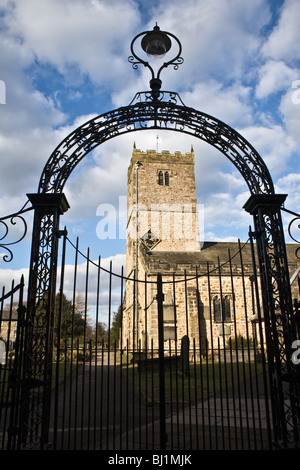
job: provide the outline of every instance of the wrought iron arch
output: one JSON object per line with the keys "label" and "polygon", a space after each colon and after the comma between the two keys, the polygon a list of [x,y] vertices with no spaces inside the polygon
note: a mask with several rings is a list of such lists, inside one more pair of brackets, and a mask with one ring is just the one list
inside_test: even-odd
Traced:
{"label": "wrought iron arch", "polygon": [[[265,163],[253,146],[235,130],[223,122],[207,114],[184,105],[176,93],[161,92],[160,100],[154,100],[150,98],[150,92],[138,93],[132,103],[126,107],[122,107],[96,117],[87,122],[68,135],[56,148],[47,162],[42,173],[38,189],[38,193],[61,193],[68,178],[75,167],[90,152],[101,144],[114,137],[134,131],[160,129],[175,131],[188,134],[200,139],[219,150],[231,161],[241,174],[248,186],[251,194],[274,194],[274,189],[272,179]],[[162,100],[166,96],[170,98],[166,101]]]}

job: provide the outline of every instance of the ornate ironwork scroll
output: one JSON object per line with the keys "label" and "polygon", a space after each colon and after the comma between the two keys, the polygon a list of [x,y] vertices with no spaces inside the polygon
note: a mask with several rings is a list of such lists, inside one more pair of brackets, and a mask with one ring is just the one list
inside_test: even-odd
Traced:
{"label": "ornate ironwork scroll", "polygon": [[[27,233],[27,224],[26,220],[23,215],[25,213],[32,210],[32,207],[25,209],[25,208],[29,201],[28,200],[19,212],[0,218],[0,249],[6,250],[2,258],[4,262],[11,262],[13,259],[13,252],[11,247],[17,244],[22,241],[25,237]],[[19,233],[14,241],[5,241],[9,236],[10,231],[10,227],[18,228],[18,233]]]}
{"label": "ornate ironwork scroll", "polygon": [[[299,244],[300,244],[300,214],[296,214],[296,213],[291,211],[284,208],[282,210],[291,214],[295,216],[294,217],[289,223],[288,228],[288,233],[292,240]],[[296,250],[295,254],[298,259],[300,259],[300,245]]]}

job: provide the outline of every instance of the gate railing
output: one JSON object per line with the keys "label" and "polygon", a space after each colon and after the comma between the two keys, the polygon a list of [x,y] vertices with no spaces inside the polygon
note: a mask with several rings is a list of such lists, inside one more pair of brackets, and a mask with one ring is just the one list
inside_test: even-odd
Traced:
{"label": "gate railing", "polygon": [[23,357],[24,337],[24,322],[26,309],[23,303],[24,279],[22,275],[20,283],[15,286],[13,281],[10,292],[5,293],[4,287],[0,299],[0,440],[0,449],[13,449],[20,448],[21,440],[19,422],[20,418],[21,398],[21,374]]}
{"label": "gate railing", "polygon": [[[21,402],[26,395],[26,381],[22,379],[24,342],[26,332],[25,309],[23,299],[24,279],[8,293],[3,292],[0,299],[1,321],[2,354],[0,428],[2,449],[19,449],[26,443],[34,442],[41,432],[41,425],[47,430],[47,442],[44,447],[50,449],[156,450],[237,449],[273,449],[277,434],[276,408],[277,399],[272,392],[273,371],[268,359],[265,327],[261,303],[260,281],[257,274],[254,247],[252,239],[221,261],[196,267],[193,273],[184,271],[179,275],[171,272],[151,273],[142,281],[126,277],[123,269],[101,259],[91,259],[89,250],[84,254],[79,249],[79,240],[73,247],[64,230],[58,279],[53,330],[52,365],[50,402],[40,420],[29,420],[26,424],[27,436],[21,434],[27,404]],[[295,301],[295,313],[300,309]]]}
{"label": "gate railing", "polygon": [[199,267],[192,274],[186,272],[179,276],[173,273],[153,274],[140,281],[126,277],[122,267],[117,268],[112,261],[91,260],[89,250],[84,254],[79,249],[79,241],[72,248],[75,260],[71,263],[69,252],[71,243],[66,234],[61,255],[62,263],[59,274],[54,341],[53,387],[52,392],[49,433],[49,446],[54,449],[137,449],[141,450],[210,449],[251,449],[272,448],[274,432],[272,416],[273,404],[269,382],[263,317],[260,317],[260,285],[252,267],[251,244],[238,245],[238,251],[232,256],[230,252],[225,260]]}

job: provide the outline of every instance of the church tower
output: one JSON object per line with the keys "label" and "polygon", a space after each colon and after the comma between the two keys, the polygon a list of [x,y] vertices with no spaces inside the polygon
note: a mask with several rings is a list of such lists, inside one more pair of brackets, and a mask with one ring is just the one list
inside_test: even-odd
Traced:
{"label": "church tower", "polygon": [[139,255],[139,248],[136,252],[136,246],[141,247],[147,251],[200,251],[199,230],[195,181],[194,162],[194,154],[193,149],[188,153],[182,154],[178,151],[171,155],[169,151],[157,152],[153,150],[142,151],[134,148],[128,172],[128,203],[127,226],[127,276],[137,267]]}
{"label": "church tower", "polygon": [[[163,263],[168,263],[168,256],[173,261],[178,256],[186,262],[187,256],[191,259],[200,254],[199,228],[196,193],[193,149],[187,153],[176,152],[172,154],[168,151],[157,152],[153,150],[141,151],[134,147],[132,156],[128,171],[127,248],[126,255],[126,277],[140,282],[127,281],[123,317],[124,347],[126,342],[131,347],[137,347],[140,343],[142,348],[149,347],[150,341],[154,341],[154,347],[157,347],[157,323],[156,284],[154,280]],[[164,306],[164,313],[166,321],[165,338],[174,339],[175,322],[174,317],[174,307],[171,294],[166,292],[166,300]]]}

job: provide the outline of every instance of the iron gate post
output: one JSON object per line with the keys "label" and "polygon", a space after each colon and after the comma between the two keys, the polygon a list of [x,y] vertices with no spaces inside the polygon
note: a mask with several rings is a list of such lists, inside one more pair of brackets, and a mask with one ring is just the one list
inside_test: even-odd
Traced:
{"label": "iron gate post", "polygon": [[50,394],[52,371],[52,355],[57,266],[59,225],[60,216],[70,208],[64,193],[52,194],[27,194],[34,209],[34,216],[28,290],[27,311],[25,332],[24,357],[21,386],[20,430],[22,447],[31,447],[43,449],[48,442],[50,411]]}
{"label": "iron gate post", "polygon": [[163,319],[163,306],[164,296],[162,288],[162,277],[160,273],[157,276],[157,292],[158,318],[158,326],[159,366],[159,377],[160,399],[160,406],[159,404],[160,412],[160,450],[166,450],[166,429],[165,402],[165,382],[164,359],[164,342]]}
{"label": "iron gate post", "polygon": [[299,407],[299,381],[297,384],[295,367],[292,361],[292,344],[294,340],[292,321],[293,309],[286,250],[281,215],[281,207],[287,195],[283,194],[258,194],[250,196],[243,208],[254,217],[255,234],[260,273],[264,317],[266,333],[267,351],[270,376],[270,384],[273,403],[273,418],[275,443],[282,448],[295,447],[299,445],[299,426],[300,422]]}

